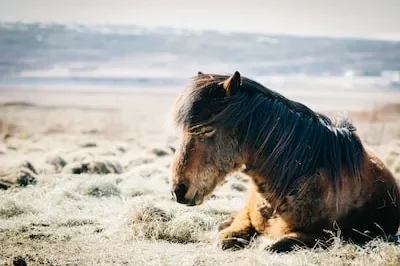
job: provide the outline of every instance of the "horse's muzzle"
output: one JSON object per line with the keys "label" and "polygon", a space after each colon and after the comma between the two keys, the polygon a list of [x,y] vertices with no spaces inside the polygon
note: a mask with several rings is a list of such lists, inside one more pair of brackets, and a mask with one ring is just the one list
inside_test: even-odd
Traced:
{"label": "horse's muzzle", "polygon": [[196,199],[198,195],[198,191],[197,189],[194,195],[191,199],[186,199],[185,197],[187,193],[188,189],[186,185],[182,183],[178,183],[175,187],[173,191],[171,191],[171,194],[174,200],[175,200],[179,203],[184,204],[188,206],[195,206],[196,204]]}

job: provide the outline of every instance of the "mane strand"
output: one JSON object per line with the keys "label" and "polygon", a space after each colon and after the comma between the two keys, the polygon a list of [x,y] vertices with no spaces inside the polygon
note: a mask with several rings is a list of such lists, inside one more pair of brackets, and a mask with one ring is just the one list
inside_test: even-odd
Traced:
{"label": "mane strand", "polygon": [[[180,101],[176,108],[175,119],[176,123],[198,125],[213,124],[226,132],[236,132],[240,138],[239,143],[251,151],[252,157],[249,161],[249,168],[255,168],[264,176],[268,178],[270,186],[269,190],[281,197],[288,194],[301,179],[322,171],[331,182],[334,188],[342,187],[343,170],[356,180],[360,180],[362,175],[364,150],[358,136],[354,134],[355,128],[347,118],[334,122],[328,117],[312,110],[303,104],[288,99],[282,95],[263,86],[249,78],[242,78],[242,85],[237,93],[229,97],[216,96],[221,82],[229,77],[224,75],[203,74],[193,79],[193,84],[187,88],[181,96]],[[213,113],[197,122],[196,109],[213,109]]]}

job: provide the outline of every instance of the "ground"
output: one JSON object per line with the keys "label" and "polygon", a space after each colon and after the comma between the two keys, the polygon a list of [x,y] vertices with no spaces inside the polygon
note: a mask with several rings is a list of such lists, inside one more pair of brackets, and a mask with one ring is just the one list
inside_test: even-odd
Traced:
{"label": "ground", "polygon": [[[170,94],[100,93],[89,92],[84,93],[12,90],[1,89],[0,97],[0,265],[65,265],[239,265],[289,265],[400,265],[400,245],[375,240],[365,247],[341,243],[338,239],[330,250],[302,250],[286,255],[271,254],[263,249],[269,242],[265,239],[259,239],[253,243],[252,247],[241,251],[221,251],[216,244],[217,227],[220,222],[228,218],[230,212],[238,210],[245,204],[248,181],[247,177],[237,174],[228,177],[226,183],[215,191],[214,195],[200,207],[186,207],[172,201],[168,186],[169,166],[178,141],[177,134],[170,126],[167,116],[175,96]],[[400,105],[392,102],[393,103],[373,109],[368,104],[358,103],[358,110],[334,104],[323,109],[328,110],[349,109],[348,114],[358,126],[361,138],[383,159],[395,175],[400,179]],[[319,105],[322,99],[329,103],[329,97],[317,99]]]}

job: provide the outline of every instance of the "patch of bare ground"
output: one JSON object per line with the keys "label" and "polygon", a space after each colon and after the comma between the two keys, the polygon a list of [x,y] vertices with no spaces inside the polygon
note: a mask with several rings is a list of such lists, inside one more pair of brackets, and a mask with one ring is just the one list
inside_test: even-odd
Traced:
{"label": "patch of bare ground", "polygon": [[369,110],[357,111],[352,111],[348,113],[348,115],[352,120],[357,121],[365,121],[369,122],[373,121],[374,122],[378,121],[383,122],[399,120],[400,118],[400,104],[396,103],[397,104],[390,104]]}

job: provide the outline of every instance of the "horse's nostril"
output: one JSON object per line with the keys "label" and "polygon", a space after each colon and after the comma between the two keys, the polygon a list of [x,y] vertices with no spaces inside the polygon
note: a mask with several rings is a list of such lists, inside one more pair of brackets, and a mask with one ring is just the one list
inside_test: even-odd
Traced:
{"label": "horse's nostril", "polygon": [[185,200],[185,196],[187,192],[187,187],[186,185],[182,183],[178,183],[175,188],[174,193],[177,201],[180,202]]}

